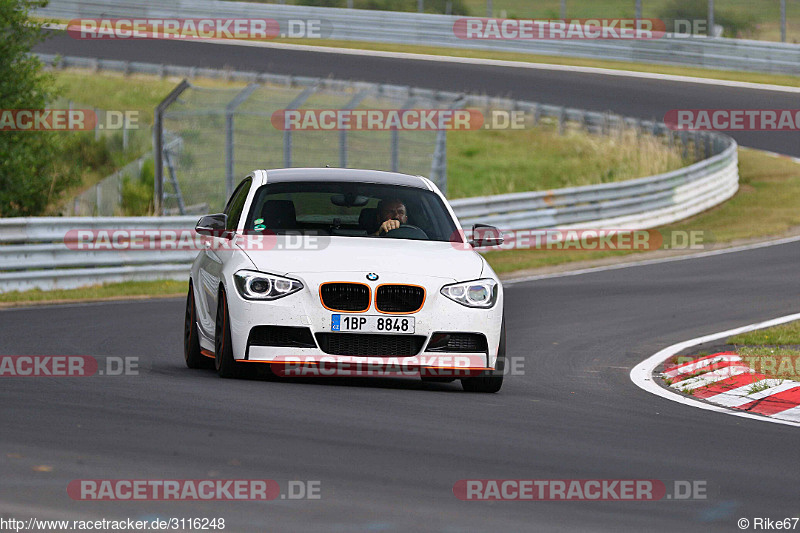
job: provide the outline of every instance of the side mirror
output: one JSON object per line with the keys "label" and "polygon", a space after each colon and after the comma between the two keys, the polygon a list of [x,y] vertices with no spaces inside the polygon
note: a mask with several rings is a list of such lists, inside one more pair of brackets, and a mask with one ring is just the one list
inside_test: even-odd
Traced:
{"label": "side mirror", "polygon": [[203,216],[196,224],[195,231],[199,234],[215,237],[223,237],[227,238],[228,234],[226,233],[227,215],[223,213]]}
{"label": "side mirror", "polygon": [[499,246],[503,244],[504,239],[500,231],[496,227],[483,224],[474,224],[472,230],[472,239],[468,243],[474,248]]}

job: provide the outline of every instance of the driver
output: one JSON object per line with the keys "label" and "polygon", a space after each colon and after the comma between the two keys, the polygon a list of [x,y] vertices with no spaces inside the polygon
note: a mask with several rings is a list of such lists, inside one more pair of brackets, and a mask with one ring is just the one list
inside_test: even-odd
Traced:
{"label": "driver", "polygon": [[377,221],[380,226],[377,232],[373,234],[377,236],[398,228],[402,225],[407,223],[408,218],[405,204],[399,198],[381,200],[378,204],[377,209]]}

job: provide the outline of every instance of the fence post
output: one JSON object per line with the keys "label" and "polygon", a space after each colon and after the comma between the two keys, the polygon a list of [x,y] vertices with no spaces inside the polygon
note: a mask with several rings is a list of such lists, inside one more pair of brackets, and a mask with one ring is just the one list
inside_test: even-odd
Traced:
{"label": "fence post", "polygon": [[259,84],[251,83],[240,92],[226,105],[225,112],[225,139],[225,143],[226,193],[225,198],[229,198],[233,192],[234,178],[234,117],[236,109],[251,95]]}
{"label": "fence post", "polygon": [[[288,129],[284,129],[283,137],[284,151],[284,167],[289,169],[292,165],[292,131]],[[299,108],[317,89],[317,85],[313,85],[305,88],[287,107],[286,110],[291,110]]]}
{"label": "fence post", "polygon": [[781,42],[786,42],[786,0],[780,0],[781,32]]}
{"label": "fence post", "polygon": [[163,215],[163,115],[165,111],[190,85],[185,78],[178,86],[173,89],[161,103],[156,107],[154,114],[153,140],[154,160],[154,213],[157,217]]}
{"label": "fence post", "polygon": [[399,164],[399,137],[398,130],[394,127],[391,131],[390,143],[391,161],[391,172],[398,172]]}
{"label": "fence post", "polygon": [[122,139],[123,151],[127,151],[129,143],[129,125],[128,114],[124,112],[123,119],[123,126]]}
{"label": "fence post", "polygon": [[[392,128],[391,133],[390,147],[391,149],[391,170],[394,172],[399,172],[399,132],[397,128]],[[409,96],[399,109],[404,110],[410,108],[416,98]],[[410,88],[408,88],[409,95],[411,92]]]}
{"label": "fence post", "polygon": [[447,175],[446,152],[446,130],[438,130],[436,136],[436,143],[433,156],[431,174],[431,179],[446,197],[447,195]]}
{"label": "fence post", "polygon": [[[340,131],[339,140],[339,164],[340,168],[347,168],[348,163],[347,144],[347,129],[343,127]],[[359,92],[345,105],[343,109],[348,110],[355,109],[366,97],[371,92],[366,89]]]}
{"label": "fence post", "polygon": [[714,37],[714,28],[715,24],[714,15],[714,0],[708,0],[708,28],[707,32],[709,37]]}

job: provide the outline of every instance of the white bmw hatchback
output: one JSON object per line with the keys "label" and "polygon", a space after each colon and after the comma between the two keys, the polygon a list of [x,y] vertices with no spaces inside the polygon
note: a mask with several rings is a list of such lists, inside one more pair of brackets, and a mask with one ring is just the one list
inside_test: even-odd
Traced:
{"label": "white bmw hatchback", "polygon": [[222,377],[241,377],[256,363],[269,363],[268,369],[293,361],[341,364],[369,363],[371,370],[383,364],[418,371],[422,378],[439,382],[460,379],[465,391],[496,392],[502,387],[505,353],[502,285],[494,272],[474,247],[498,245],[503,241],[496,229],[481,225],[472,229],[483,237],[468,241],[445,197],[431,181],[423,177],[369,170],[298,168],[254,171],[237,186],[222,214],[204,216],[195,229],[206,238],[206,246],[192,264],[185,316],[184,341],[185,360],[190,369],[213,366]]}

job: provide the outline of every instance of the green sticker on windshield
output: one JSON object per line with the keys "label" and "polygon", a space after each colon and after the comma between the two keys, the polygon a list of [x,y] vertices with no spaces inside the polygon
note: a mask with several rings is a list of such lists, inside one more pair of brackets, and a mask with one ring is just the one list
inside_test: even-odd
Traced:
{"label": "green sticker on windshield", "polygon": [[261,224],[265,221],[264,220],[263,218],[259,218],[254,220],[254,224],[259,225],[257,224]]}
{"label": "green sticker on windshield", "polygon": [[256,231],[262,231],[266,229],[266,226],[262,224],[259,224],[254,227],[255,232]]}

